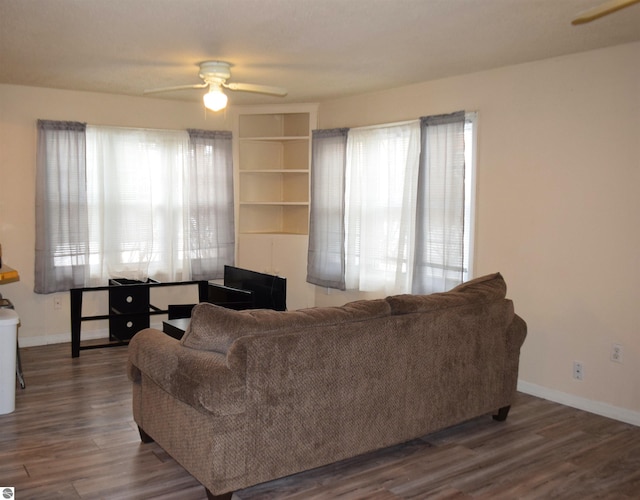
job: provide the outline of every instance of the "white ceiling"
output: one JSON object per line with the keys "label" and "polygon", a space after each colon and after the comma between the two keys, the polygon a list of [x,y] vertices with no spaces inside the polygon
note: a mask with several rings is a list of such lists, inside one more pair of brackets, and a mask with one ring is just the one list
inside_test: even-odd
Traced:
{"label": "white ceiling", "polygon": [[[573,27],[570,22],[578,13],[599,4],[605,0],[0,0],[0,83],[113,93],[139,96],[148,88],[199,83],[197,63],[207,60],[225,60],[233,64],[231,81],[288,87],[288,97],[280,98],[240,92],[229,92],[231,104],[243,104],[320,101],[330,98],[379,90],[640,40],[640,4],[636,4],[588,24]],[[201,100],[203,89],[152,95],[148,98]]]}

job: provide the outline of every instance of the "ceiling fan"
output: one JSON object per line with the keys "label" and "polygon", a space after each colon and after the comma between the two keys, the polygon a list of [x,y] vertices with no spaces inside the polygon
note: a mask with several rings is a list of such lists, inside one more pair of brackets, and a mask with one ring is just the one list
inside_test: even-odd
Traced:
{"label": "ceiling fan", "polygon": [[608,0],[600,5],[591,9],[585,11],[579,14],[572,22],[573,25],[584,24],[632,5],[640,2],[640,0]]}
{"label": "ceiling fan", "polygon": [[199,89],[210,88],[203,98],[205,107],[214,111],[218,111],[225,108],[227,103],[227,97],[222,88],[234,91],[239,91],[259,93],[283,97],[287,95],[288,91],[284,88],[264,85],[244,83],[226,82],[231,76],[231,64],[223,61],[206,61],[199,64],[200,69],[198,75],[205,83],[185,85],[144,90],[144,94],[182,90],[189,89]]}

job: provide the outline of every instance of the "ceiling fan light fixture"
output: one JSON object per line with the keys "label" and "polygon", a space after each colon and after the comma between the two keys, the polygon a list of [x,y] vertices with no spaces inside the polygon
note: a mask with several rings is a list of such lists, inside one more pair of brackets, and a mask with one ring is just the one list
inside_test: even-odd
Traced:
{"label": "ceiling fan light fixture", "polygon": [[170,92],[189,89],[201,89],[210,88],[203,98],[205,107],[213,111],[219,111],[223,109],[227,106],[228,98],[222,88],[232,91],[252,92],[281,97],[287,96],[287,91],[285,88],[266,85],[234,82],[228,83],[227,81],[231,76],[230,68],[231,64],[227,62],[219,61],[207,61],[200,63],[200,71],[198,76],[203,80],[203,83],[182,85],[144,90],[144,94],[148,94],[160,92]]}
{"label": "ceiling fan light fixture", "polygon": [[226,107],[228,99],[226,95],[222,90],[220,86],[211,85],[209,91],[204,95],[203,99],[205,107],[215,112],[223,109]]}

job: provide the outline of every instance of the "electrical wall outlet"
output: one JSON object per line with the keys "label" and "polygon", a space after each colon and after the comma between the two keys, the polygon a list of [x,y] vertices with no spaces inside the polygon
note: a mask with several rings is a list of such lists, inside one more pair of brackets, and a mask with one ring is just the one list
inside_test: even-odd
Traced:
{"label": "electrical wall outlet", "polygon": [[583,365],[582,363],[578,361],[574,361],[573,366],[573,378],[577,380],[583,380],[584,374]]}
{"label": "electrical wall outlet", "polygon": [[61,308],[61,298],[58,296],[54,296],[53,301],[54,309],[56,310],[60,310]]}
{"label": "electrical wall outlet", "polygon": [[610,358],[612,362],[621,363],[623,362],[623,346],[619,344],[613,344],[612,346]]}

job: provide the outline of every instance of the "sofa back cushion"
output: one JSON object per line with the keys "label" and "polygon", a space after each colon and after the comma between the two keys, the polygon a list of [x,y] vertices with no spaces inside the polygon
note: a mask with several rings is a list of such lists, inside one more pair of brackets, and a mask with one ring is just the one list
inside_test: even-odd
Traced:
{"label": "sofa back cushion", "polygon": [[390,315],[390,305],[383,299],[365,300],[352,302],[339,307],[318,307],[285,312],[262,309],[236,311],[207,303],[198,304],[193,309],[190,324],[181,340],[182,345],[195,349],[219,352],[225,355],[236,339],[250,335],[287,332],[317,326],[327,326],[381,317]]}
{"label": "sofa back cushion", "polygon": [[486,303],[504,299],[506,295],[506,284],[500,273],[496,273],[477,278],[461,284],[447,292],[424,295],[398,295],[387,298],[393,315],[435,311],[474,303]]}
{"label": "sofa back cushion", "polygon": [[339,307],[318,307],[285,312],[262,309],[236,311],[207,303],[198,304],[193,310],[190,323],[181,341],[182,345],[195,349],[211,351],[226,354],[236,339],[247,336],[272,333],[284,333],[319,326],[328,326],[395,315],[429,312],[475,303],[482,304],[504,299],[506,295],[506,284],[499,272],[474,279],[464,283],[447,292],[424,295],[413,295],[409,294],[392,296],[385,299],[363,300],[352,302]]}

